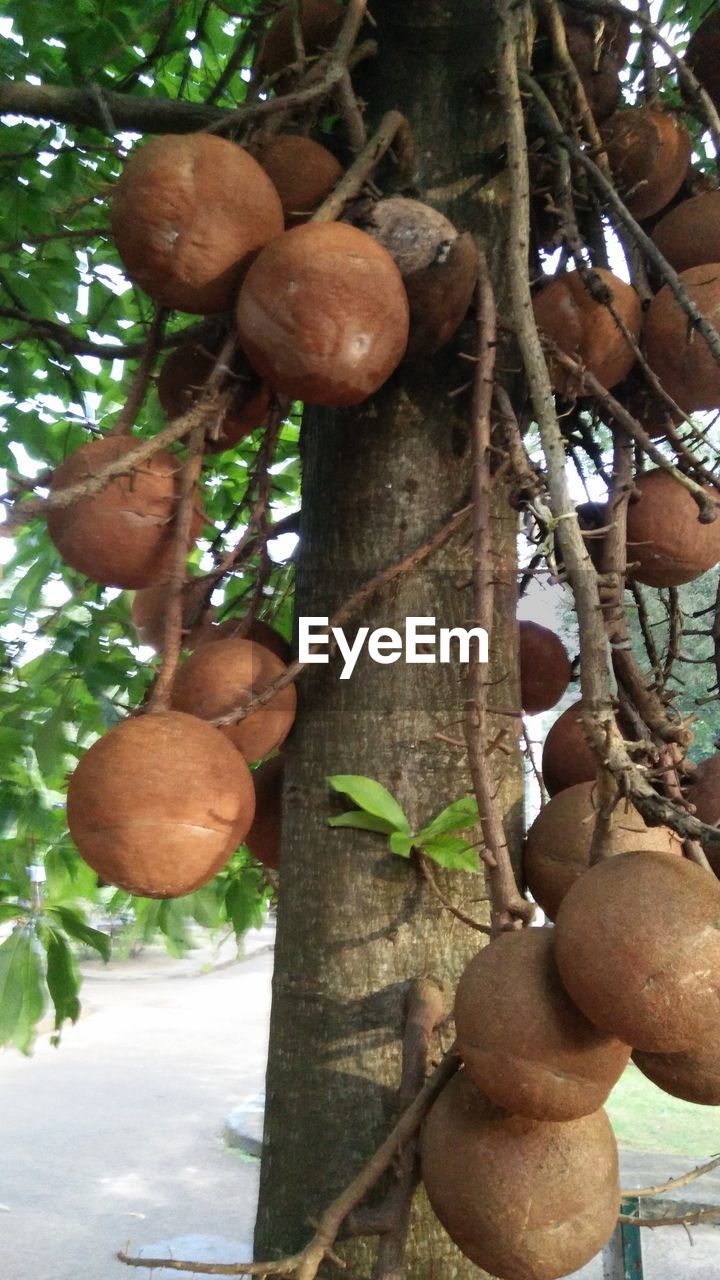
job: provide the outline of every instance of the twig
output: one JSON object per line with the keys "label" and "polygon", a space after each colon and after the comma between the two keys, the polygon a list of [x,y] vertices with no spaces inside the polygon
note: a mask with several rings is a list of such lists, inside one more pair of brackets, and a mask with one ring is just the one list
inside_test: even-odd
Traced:
{"label": "twig", "polygon": [[662,1184],[640,1189],[623,1189],[622,1195],[637,1198],[652,1197],[672,1191],[689,1184],[720,1166],[720,1155],[682,1175],[676,1177]]}
{"label": "twig", "polygon": [[[466,507],[453,515],[429,540],[407,556],[379,573],[350,596],[329,620],[329,627],[340,627],[360,611],[377,592],[417,566],[436,552],[468,519],[471,508]],[[239,721],[266,704],[282,689],[294,681],[305,668],[307,664],[294,659],[287,668],[286,672],[249,703],[214,719],[212,723],[218,725]]]}
{"label": "twig", "polygon": [[16,506],[3,528],[5,532],[30,519],[44,515],[47,510],[66,507],[82,498],[93,496],[103,490],[115,476],[126,473],[142,464],[160,450],[190,434],[195,427],[203,426],[203,431],[216,416],[224,410],[232,393],[207,390],[186,413],[176,418],[165,428],[152,437],[137,440],[137,446],[84,480],[50,493],[46,499],[34,498]]}
{"label": "twig", "polygon": [[129,1266],[151,1270],[163,1268],[209,1275],[293,1276],[297,1280],[314,1280],[322,1263],[332,1250],[342,1224],[389,1167],[396,1155],[413,1136],[436,1098],[460,1066],[456,1045],[452,1045],[387,1137],[356,1177],[321,1215],[314,1237],[304,1249],[288,1258],[264,1262],[225,1264],[158,1258],[131,1257],[125,1252],[118,1253],[118,1259]]}
{"label": "twig", "polygon": [[[207,132],[223,132],[254,120],[263,119],[303,107],[331,94],[346,73],[349,60],[365,15],[367,0],[349,0],[341,28],[336,41],[329,53],[319,59],[314,65],[306,79],[311,81],[284,95],[273,97],[243,105],[233,112],[224,112],[222,118],[208,126]],[[375,42],[366,42],[354,51],[356,57],[361,51],[366,57],[375,52]]]}
{"label": "twig", "polygon": [[[472,929],[488,936],[492,934],[490,926],[476,920],[467,914],[449,900],[440,887],[435,876],[431,861],[421,848],[416,851],[419,865],[424,878],[442,906],[456,918]],[[465,747],[466,743],[458,744]]]}
{"label": "twig", "polygon": [[[431,1036],[447,1014],[442,989],[428,977],[411,982],[408,995],[407,1012],[403,1044],[401,1083],[398,1098],[400,1111],[404,1111],[421,1089],[426,1076]],[[411,1206],[419,1177],[417,1132],[403,1145],[396,1160],[395,1185],[388,1193],[384,1207],[388,1229],[381,1235],[371,1280],[396,1280],[402,1273]]]}
{"label": "twig", "polygon": [[630,1224],[640,1228],[654,1229],[659,1227],[680,1225],[687,1226],[715,1218],[720,1217],[720,1206],[714,1206],[675,1216],[649,1217],[636,1217],[630,1214],[618,1214],[618,1222]]}
{"label": "twig", "polygon": [[165,313],[162,308],[157,307],[151,324],[139,363],[131,384],[124,407],[116,419],[111,430],[108,434],[121,436],[130,434],[147,392],[154,362],[162,335]]}
{"label": "twig", "polygon": [[[494,588],[491,568],[493,540],[491,521],[491,416],[497,336],[495,301],[485,254],[478,251],[477,345],[471,428],[473,521],[472,569],[474,624],[491,634],[494,614]],[[496,798],[496,785],[487,748],[489,735],[486,674],[478,661],[469,665],[469,694],[464,721],[470,769],[477,801],[483,840],[481,855],[485,863],[491,902],[492,933],[515,929],[532,919],[535,907],[522,897],[517,886],[501,815]]]}
{"label": "twig", "polygon": [[563,74],[570,86],[577,113],[582,123],[584,131],[601,168],[609,174],[609,165],[603,141],[588,102],[584,86],[568,48],[566,30],[560,10],[556,0],[539,0],[539,9],[547,24],[550,32],[555,60],[562,69]]}
{"label": "twig", "polygon": [[189,455],[182,472],[176,517],[172,563],[169,576],[166,612],[163,640],[163,653],[161,667],[146,712],[150,714],[168,711],[171,689],[179,662],[182,644],[183,618],[183,590],[185,582],[187,559],[191,541],[194,510],[198,481],[202,464],[202,453],[205,431],[203,425],[193,429],[188,444]]}
{"label": "twig", "polygon": [[313,215],[312,221],[331,221],[337,218],[350,200],[357,196],[382,157],[397,139],[401,139],[404,163],[409,169],[414,158],[414,144],[408,121],[399,111],[389,111],[383,118],[377,130],[331,193]]}

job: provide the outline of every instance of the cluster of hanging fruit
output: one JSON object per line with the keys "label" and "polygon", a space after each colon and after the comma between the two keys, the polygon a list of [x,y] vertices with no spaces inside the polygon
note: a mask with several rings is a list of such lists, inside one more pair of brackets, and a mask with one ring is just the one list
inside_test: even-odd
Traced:
{"label": "cluster of hanging fruit", "polygon": [[[207,132],[154,138],[133,150],[112,194],[111,227],[125,274],[160,306],[206,317],[222,313],[217,332],[234,325],[238,350],[225,374],[225,406],[205,434],[206,452],[227,451],[264,424],[277,395],[329,407],[356,404],[378,391],[403,359],[425,356],[450,341],[468,309],[478,275],[475,245],[443,216],[418,201],[398,197],[356,204],[343,222],[313,221],[311,216],[343,176],[342,166],[327,148],[305,136],[279,133],[258,137],[249,148]],[[168,709],[131,718],[111,730],[84,755],[71,780],[68,799],[69,828],[81,855],[103,878],[135,893],[164,898],[187,893],[212,878],[242,840],[268,866],[277,865],[281,758],[273,755],[291,728],[296,694],[291,683],[247,716],[243,708],[285,674],[289,654],[284,641],[262,622],[214,621],[210,610],[183,632],[183,646],[192,651],[175,675]],[[182,461],[164,449],[122,467],[124,457],[138,450],[138,437],[110,434],[81,446],[53,473],[49,533],[65,562],[103,586],[134,589],[133,618],[141,641],[162,649],[169,584],[173,564]],[[188,412],[203,393],[220,351],[220,339],[182,343],[165,359],[156,384],[160,403],[170,421]],[[273,22],[260,55],[261,69],[274,76],[286,54],[288,9]],[[340,10],[322,3],[305,6],[306,46],[328,41]],[[199,486],[192,515],[191,540],[200,536],[205,520]],[[110,465],[114,475],[101,487],[94,482]],[[267,762],[251,774],[247,764]]]}

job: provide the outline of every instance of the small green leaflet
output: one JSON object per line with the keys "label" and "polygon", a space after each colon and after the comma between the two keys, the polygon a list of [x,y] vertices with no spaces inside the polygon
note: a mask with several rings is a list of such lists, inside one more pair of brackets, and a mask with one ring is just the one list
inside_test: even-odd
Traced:
{"label": "small green leaflet", "polygon": [[69,936],[97,951],[106,962],[110,959],[111,945],[110,938],[104,933],[89,926],[78,912],[67,906],[54,905],[47,907],[47,915],[55,918]]}
{"label": "small green leaflet", "polygon": [[408,819],[394,798],[380,783],[361,775],[335,775],[328,778],[329,784],[337,791],[347,795],[363,811],[385,821],[387,825],[387,831],[401,831],[408,835],[411,834]]}
{"label": "small green leaflet", "polygon": [[334,789],[350,796],[360,808],[328,819],[328,826],[351,828],[376,832],[388,836],[388,845],[392,853],[408,859],[415,847],[446,869],[477,872],[479,868],[478,853],[463,838],[448,833],[474,826],[478,821],[478,808],[475,798],[469,795],[452,802],[416,834],[412,833],[407,818],[397,803],[387,790],[374,780],[358,775],[333,775],[327,780]]}
{"label": "small green leaflet", "polygon": [[33,930],[23,927],[15,930],[0,947],[0,1045],[13,1044],[25,1054],[30,1052],[35,1032],[35,1027],[42,1017],[46,1006],[45,973],[41,947]]}
{"label": "small green leaflet", "polygon": [[462,830],[475,825],[479,820],[478,806],[475,797],[468,795],[450,804],[417,834],[417,843],[423,843],[438,835],[457,830]]}
{"label": "small green leaflet", "polygon": [[[47,965],[46,980],[55,1011],[55,1031],[59,1033],[65,1020],[70,1020],[73,1024],[77,1022],[81,1011],[81,1005],[78,997],[80,978],[76,962],[71,950],[64,936],[51,927],[44,927],[43,932],[43,941],[47,956]],[[59,1043],[59,1034],[54,1037],[54,1044]]]}

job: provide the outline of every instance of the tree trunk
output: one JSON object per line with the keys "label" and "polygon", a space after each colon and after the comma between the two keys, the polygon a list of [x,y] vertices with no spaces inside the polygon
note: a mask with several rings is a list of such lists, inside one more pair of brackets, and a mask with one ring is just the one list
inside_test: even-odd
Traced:
{"label": "tree trunk", "polygon": [[[331,794],[326,779],[333,773],[358,773],[377,779],[398,797],[415,829],[471,788],[462,738],[467,672],[459,665],[376,665],[363,655],[350,681],[339,680],[340,662],[310,668],[300,679],[298,720],[287,747],[281,882],[256,1257],[272,1257],[295,1250],[310,1238],[310,1223],[359,1169],[396,1119],[405,1000],[411,980],[429,974],[443,985],[450,1011],[455,982],[482,937],[444,912],[415,864],[390,853],[383,836],[327,827],[327,817],[348,807]],[[351,411],[309,410],[302,427],[303,501],[297,581],[297,615],[327,616],[360,585],[426,541],[470,498],[469,391],[450,399],[448,393],[472,378],[472,365],[453,350],[401,369],[378,395]],[[379,56],[360,84],[371,121],[392,106],[407,114],[418,145],[418,194],[485,240],[500,300],[506,199],[497,101],[485,91],[496,35],[490,7],[471,0],[375,0]],[[494,498],[496,613],[491,645],[493,732],[504,729],[512,751],[493,755],[512,848],[518,849],[522,812],[515,615],[515,518],[500,484]],[[356,625],[404,627],[407,615],[435,617],[439,626],[468,626],[472,615],[467,528],[421,567],[372,598]],[[420,1195],[412,1214],[406,1274],[420,1280],[481,1275],[453,1246]],[[446,894],[480,920],[488,917],[483,876],[437,872]],[[339,1247],[355,1280],[370,1278],[377,1241],[361,1240]],[[471,325],[459,346],[472,352]]]}

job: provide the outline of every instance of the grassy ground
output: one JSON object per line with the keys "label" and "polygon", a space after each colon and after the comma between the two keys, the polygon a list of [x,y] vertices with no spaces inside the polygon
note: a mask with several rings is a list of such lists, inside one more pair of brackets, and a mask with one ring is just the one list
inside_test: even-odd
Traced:
{"label": "grassy ground", "polygon": [[691,1104],[664,1093],[645,1077],[632,1062],[611,1094],[606,1107],[619,1143],[636,1150],[657,1151],[691,1157],[711,1157],[720,1151],[720,1108]]}

